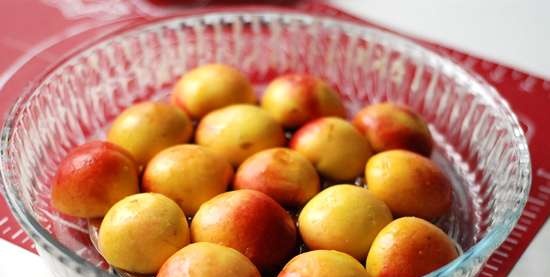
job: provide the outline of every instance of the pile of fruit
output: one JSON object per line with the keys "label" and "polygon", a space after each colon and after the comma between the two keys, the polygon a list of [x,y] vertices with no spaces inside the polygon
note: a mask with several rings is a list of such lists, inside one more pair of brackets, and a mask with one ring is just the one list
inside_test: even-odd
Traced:
{"label": "pile of fruit", "polygon": [[305,74],[291,74],[278,77],[267,86],[259,102],[250,81],[239,71],[226,65],[212,64],[202,66],[187,73],[177,82],[171,95],[171,103],[145,102],[129,107],[115,119],[105,141],[90,142],[73,149],[61,163],[52,186],[52,204],[60,213],[83,218],[102,218],[98,239],[98,250],[109,264],[124,271],[141,274],[155,274],[159,277],[218,277],[277,276],[281,277],[422,276],[443,266],[458,256],[455,244],[444,232],[429,222],[448,213],[452,199],[452,185],[439,167],[429,159],[433,146],[432,138],[424,120],[406,107],[390,103],[383,103],[367,106],[355,115],[352,122],[346,120],[346,110],[337,92],[321,79]]}

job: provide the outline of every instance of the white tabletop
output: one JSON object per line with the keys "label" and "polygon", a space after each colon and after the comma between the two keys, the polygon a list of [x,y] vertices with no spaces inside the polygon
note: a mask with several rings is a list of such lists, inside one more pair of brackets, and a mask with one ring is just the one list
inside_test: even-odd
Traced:
{"label": "white tabletop", "polygon": [[[455,48],[500,63],[512,66],[550,80],[550,1],[524,0],[485,0],[481,1],[471,0],[345,0],[329,0],[332,4],[350,12],[391,28]],[[19,276],[52,277],[39,257],[0,239],[0,276]],[[548,249],[550,242],[550,224],[546,224],[510,276],[550,276],[550,255]]]}
{"label": "white tabletop", "polygon": [[537,76],[550,80],[550,1],[540,0],[416,0],[328,0],[332,5],[340,7],[348,12],[365,18],[395,30],[439,43],[464,52],[485,58],[506,65],[512,66]]}

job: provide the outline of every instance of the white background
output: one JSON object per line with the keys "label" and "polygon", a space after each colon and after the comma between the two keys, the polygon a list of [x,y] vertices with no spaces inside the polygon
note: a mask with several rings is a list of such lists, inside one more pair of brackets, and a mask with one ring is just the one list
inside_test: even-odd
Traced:
{"label": "white background", "polygon": [[544,0],[328,0],[332,5],[340,7],[347,11],[396,30],[440,43],[465,52],[504,64],[514,66],[522,70],[546,79],[550,79],[550,1]]}
{"label": "white background", "polygon": [[[394,29],[455,48],[500,63],[512,66],[538,76],[550,79],[550,1],[540,0],[393,0],[330,0],[329,2],[350,12]],[[40,258],[31,254],[0,239],[0,248],[2,252],[0,259],[0,277],[18,276],[41,277],[51,277]],[[511,276],[531,277],[550,276],[550,226],[547,222],[545,227],[537,237],[514,270]]]}

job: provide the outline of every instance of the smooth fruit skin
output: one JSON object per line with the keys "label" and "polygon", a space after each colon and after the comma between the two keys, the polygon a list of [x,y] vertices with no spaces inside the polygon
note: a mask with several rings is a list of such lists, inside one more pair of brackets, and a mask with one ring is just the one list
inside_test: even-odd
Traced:
{"label": "smooth fruit skin", "polygon": [[342,252],[331,250],[315,250],[298,255],[288,262],[278,276],[279,277],[369,277],[368,273],[362,265],[354,258]]}
{"label": "smooth fruit skin", "polygon": [[189,243],[189,230],[185,215],[174,201],[160,194],[152,193],[141,193],[124,198],[113,206],[106,215],[101,224],[99,232],[99,250],[107,262],[115,267],[131,272],[145,274],[156,273],[162,265],[170,256]]}
{"label": "smooth fruit skin", "polygon": [[366,268],[372,277],[418,277],[423,276],[445,265],[458,257],[457,251],[451,239],[441,230],[436,226],[422,219],[411,217],[404,217],[395,220],[384,228],[378,235],[373,243],[366,262]]}
{"label": "smooth fruit skin", "polygon": [[283,146],[286,141],[282,127],[266,112],[260,108],[252,105],[239,104],[230,106],[211,112],[202,119],[196,131],[196,142],[228,160],[232,165],[237,166],[250,156],[260,151],[271,148]]}
{"label": "smooth fruit skin", "polygon": [[263,109],[267,111],[280,123],[287,128],[295,128],[300,126],[309,121],[319,117],[329,116],[346,117],[346,110],[337,92],[322,80],[313,76],[305,74],[289,74],[278,77],[269,84],[264,93],[261,104]]}
{"label": "smooth fruit skin", "polygon": [[177,202],[187,216],[193,216],[199,208],[201,204],[215,196],[226,191],[233,175],[233,170],[230,164],[222,158],[214,154],[205,148],[197,145],[181,145],[173,146],[162,151],[158,154],[148,163],[143,176],[142,187],[143,191],[160,193],[165,195]]}
{"label": "smooth fruit skin", "polygon": [[52,204],[58,211],[68,215],[85,218],[103,217],[110,207],[122,198],[139,192],[138,169],[131,155],[121,147],[108,142],[94,141],[79,146],[72,150],[60,164],[52,186],[51,198]]}
{"label": "smooth fruit skin", "polygon": [[375,152],[380,152],[395,149],[403,149],[415,152],[429,157],[432,151],[433,145],[433,140],[426,122],[416,113],[406,107],[387,102],[378,104],[369,105],[357,113],[352,123],[368,138],[370,144]]}
{"label": "smooth fruit skin", "polygon": [[368,162],[365,171],[366,180],[369,190],[374,195],[385,202],[393,213],[400,216],[414,216],[428,219],[432,219],[446,214],[450,209],[452,202],[452,187],[450,182],[441,169],[431,160],[413,152],[402,150],[391,150],[374,155]]}
{"label": "smooth fruit skin", "polygon": [[163,264],[156,277],[218,277],[222,276],[227,277],[261,277],[258,270],[250,260],[239,252],[231,248],[212,243],[204,242],[199,242],[190,244],[180,250],[173,255]]}
{"label": "smooth fruit skin", "polygon": [[295,133],[290,142],[290,148],[296,150],[310,160],[320,174],[330,179],[337,181],[347,181],[352,180],[361,175],[368,158],[371,156],[371,150],[366,138],[362,135],[348,122],[342,119],[334,117],[325,117],[310,122],[302,127]]}
{"label": "smooth fruit skin", "polygon": [[191,120],[187,116],[187,115],[176,107],[165,103],[157,102],[143,102],[130,107],[123,111],[115,120],[108,133],[107,140],[124,148],[132,154],[140,166],[144,166],[156,154],[166,148],[178,144],[186,143],[191,138],[193,129]]}
{"label": "smooth fruit skin", "polygon": [[327,249],[341,251],[361,260],[365,258],[377,233],[392,220],[392,215],[385,203],[375,197],[367,190],[357,186],[344,184],[332,186],[322,191],[307,203],[300,213],[298,220],[299,230],[303,240],[310,250]]}
{"label": "smooth fruit skin", "polygon": [[292,207],[302,206],[320,190],[320,182],[316,171],[312,164],[302,155],[295,151],[285,148],[274,148],[257,153],[250,157],[241,164],[237,171],[234,182],[234,189],[251,189],[260,191],[270,196],[283,206]]}
{"label": "smooth fruit skin", "polygon": [[247,103],[252,104],[256,102],[256,98],[253,87],[248,79],[238,70],[227,65],[219,64],[207,64],[194,69],[184,74],[176,84],[172,93],[172,103],[183,109],[194,119],[200,119],[208,113],[217,109],[234,104],[243,103]]}
{"label": "smooth fruit skin", "polygon": [[193,242],[210,242],[234,248],[246,256],[257,266],[260,271],[271,270],[284,263],[294,249],[296,241],[296,227],[290,215],[274,200],[263,193],[252,190],[238,190],[221,194],[203,204],[193,219],[191,225],[191,234]]}

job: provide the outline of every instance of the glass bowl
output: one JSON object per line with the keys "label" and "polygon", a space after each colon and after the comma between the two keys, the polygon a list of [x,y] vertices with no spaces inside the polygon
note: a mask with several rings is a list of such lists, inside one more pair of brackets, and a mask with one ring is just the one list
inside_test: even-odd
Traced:
{"label": "glass bowl", "polygon": [[450,213],[434,222],[451,236],[463,251],[462,255],[451,263],[431,274],[431,276],[474,276],[491,254],[505,239],[516,222],[525,203],[530,186],[531,166],[525,137],[508,105],[491,86],[447,59],[408,40],[386,32],[348,22],[293,12],[254,10],[242,12],[231,11],[160,19],[130,27],[105,37],[82,50],[76,51],[28,86],[12,109],[1,133],[0,150],[0,168],[5,195],[11,208],[21,224],[35,242],[37,250],[57,276],[115,276],[93,247],[88,234],[88,221],[60,215],[50,206],[50,183],[58,165],[70,149],[91,139],[102,137],[111,120],[125,108],[141,100],[166,98],[170,88],[182,73],[200,64],[218,62],[234,65],[250,76],[259,92],[276,75],[292,72],[305,72],[320,76],[338,88],[351,116],[365,104],[389,100],[408,105],[418,112],[429,122],[437,145],[432,157],[445,171],[452,181],[454,202]]}

